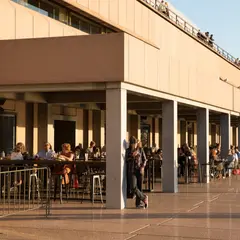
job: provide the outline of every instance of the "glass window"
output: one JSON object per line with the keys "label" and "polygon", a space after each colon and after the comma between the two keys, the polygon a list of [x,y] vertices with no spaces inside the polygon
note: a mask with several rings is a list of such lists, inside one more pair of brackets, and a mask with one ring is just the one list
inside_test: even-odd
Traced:
{"label": "glass window", "polygon": [[39,7],[39,1],[37,0],[28,0],[28,4],[33,5],[31,6]]}
{"label": "glass window", "polygon": [[80,19],[76,16],[71,14],[70,16],[71,18],[71,26],[75,28],[80,29]]}
{"label": "glass window", "polygon": [[65,23],[68,24],[68,13],[67,9],[60,7],[58,9],[58,20],[60,20],[60,21]]}
{"label": "glass window", "polygon": [[80,28],[83,32],[90,33],[90,25],[87,21],[81,20],[80,23]]}
{"label": "glass window", "polygon": [[101,34],[101,27],[93,25],[91,25],[90,28],[91,28],[91,32],[89,33],[94,34]]}
{"label": "glass window", "polygon": [[40,8],[45,11],[46,11],[49,17],[53,18],[55,17],[54,15],[55,11],[54,7],[50,4],[44,1],[41,1],[40,4]]}

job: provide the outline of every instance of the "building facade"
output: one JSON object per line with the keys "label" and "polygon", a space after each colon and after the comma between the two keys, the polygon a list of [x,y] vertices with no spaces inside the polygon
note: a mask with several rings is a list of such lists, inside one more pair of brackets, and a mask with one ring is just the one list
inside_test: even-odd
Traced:
{"label": "building facade", "polygon": [[0,96],[1,100],[0,129],[0,150],[10,151],[18,141],[25,143],[30,152],[34,154],[40,149],[45,141],[52,143],[55,149],[59,149],[61,142],[67,141],[74,145],[81,143],[86,147],[91,140],[95,140],[98,146],[107,146],[107,193],[107,207],[123,208],[125,204],[125,183],[124,144],[132,134],[144,140],[148,146],[156,145],[164,150],[164,167],[163,192],[177,192],[177,147],[186,142],[197,148],[199,160],[206,163],[209,153],[208,148],[210,144],[221,143],[223,151],[226,155],[231,144],[237,145],[239,141],[238,121],[240,109],[239,68],[234,62],[233,57],[217,46],[212,47],[200,40],[196,34],[196,29],[172,12],[167,16],[158,10],[158,1],[128,0],[0,0],[0,7]]}

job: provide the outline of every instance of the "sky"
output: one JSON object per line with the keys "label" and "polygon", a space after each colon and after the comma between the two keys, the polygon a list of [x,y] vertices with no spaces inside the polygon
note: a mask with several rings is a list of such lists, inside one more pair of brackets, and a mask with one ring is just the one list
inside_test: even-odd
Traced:
{"label": "sky", "polygon": [[215,43],[235,57],[240,57],[240,23],[239,19],[240,7],[240,0],[226,0],[228,1],[220,0],[168,0],[175,8],[181,12],[196,25],[203,32],[209,32],[214,35]]}

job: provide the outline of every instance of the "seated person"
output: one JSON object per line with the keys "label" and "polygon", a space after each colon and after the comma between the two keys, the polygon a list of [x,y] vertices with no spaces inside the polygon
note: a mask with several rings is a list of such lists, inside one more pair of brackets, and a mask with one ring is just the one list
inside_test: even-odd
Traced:
{"label": "seated person", "polygon": [[80,158],[84,157],[84,151],[83,146],[80,142],[79,145],[75,147],[75,152],[76,158]]}
{"label": "seated person", "polygon": [[233,167],[234,169],[234,157],[230,148],[228,154],[225,164],[225,169],[226,173],[227,171],[230,167],[230,173]]}
{"label": "seated person", "polygon": [[[73,161],[74,159],[74,154],[71,150],[71,145],[69,143],[66,143],[62,144],[62,150],[58,156],[58,158],[67,161]],[[69,183],[69,179],[68,175],[71,171],[72,167],[72,165],[64,165],[63,169],[59,170],[61,171],[56,171],[56,169],[54,169],[54,172],[58,172],[56,173],[64,175],[66,182],[67,185]],[[64,184],[64,178],[62,181],[62,184]]]}
{"label": "seated person", "polygon": [[100,150],[99,148],[95,148],[94,151],[94,157],[96,158],[100,158],[101,155]]}
{"label": "seated person", "polygon": [[[13,160],[27,160],[29,157],[28,151],[27,153],[25,147],[23,143],[19,142],[16,146],[14,150],[11,154],[10,159]],[[21,185],[22,183],[22,176],[20,175],[21,176],[17,176],[17,180],[14,183],[14,185]]]}
{"label": "seated person", "polygon": [[103,146],[101,150],[101,157],[104,158],[106,157],[106,146]]}
{"label": "seated person", "polygon": [[163,154],[163,153],[162,149],[158,149],[154,156],[154,159],[160,161],[160,168],[162,166]]}
{"label": "seated person", "polygon": [[28,151],[27,153],[25,147],[23,143],[19,142],[19,144],[18,142],[14,150],[11,154],[10,159],[13,160],[27,160],[29,157]]}
{"label": "seated person", "polygon": [[94,156],[94,152],[96,144],[93,140],[92,142],[91,140],[89,148],[87,148],[86,153],[88,153],[89,157],[93,157]]}
{"label": "seated person", "polygon": [[55,156],[55,153],[53,149],[52,151],[52,148],[51,144],[47,142],[47,143],[44,144],[44,149],[37,153],[36,158],[44,159],[48,160],[52,160]]}

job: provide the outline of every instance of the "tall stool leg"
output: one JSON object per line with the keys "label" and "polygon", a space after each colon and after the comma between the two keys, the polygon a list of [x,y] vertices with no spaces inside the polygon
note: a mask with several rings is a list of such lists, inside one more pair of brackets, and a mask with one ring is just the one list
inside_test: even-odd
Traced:
{"label": "tall stool leg", "polygon": [[57,188],[58,182],[58,177],[56,174],[54,177],[54,201],[56,201]]}
{"label": "tall stool leg", "polygon": [[28,198],[30,202],[31,196],[31,174],[29,177],[29,190],[28,193],[29,195]]}
{"label": "tall stool leg", "polygon": [[[63,176],[65,188],[66,199],[68,202],[68,185],[66,183],[66,178],[64,174]],[[62,183],[61,184],[62,186]]]}
{"label": "tall stool leg", "polygon": [[101,201],[102,204],[103,202],[102,189],[101,185],[101,181],[100,176],[98,178],[99,190]]}
{"label": "tall stool leg", "polygon": [[40,179],[38,177],[36,173],[35,175],[36,181],[38,196],[38,200],[41,201],[40,188],[40,184],[39,183]]}
{"label": "tall stool leg", "polygon": [[59,178],[60,182],[59,180],[60,190],[60,203],[61,205],[63,201],[62,200],[62,176],[60,176]]}
{"label": "tall stool leg", "polygon": [[92,182],[91,187],[92,185],[91,192],[92,204],[94,204],[94,200],[95,190],[95,176],[92,176],[91,180]]}

